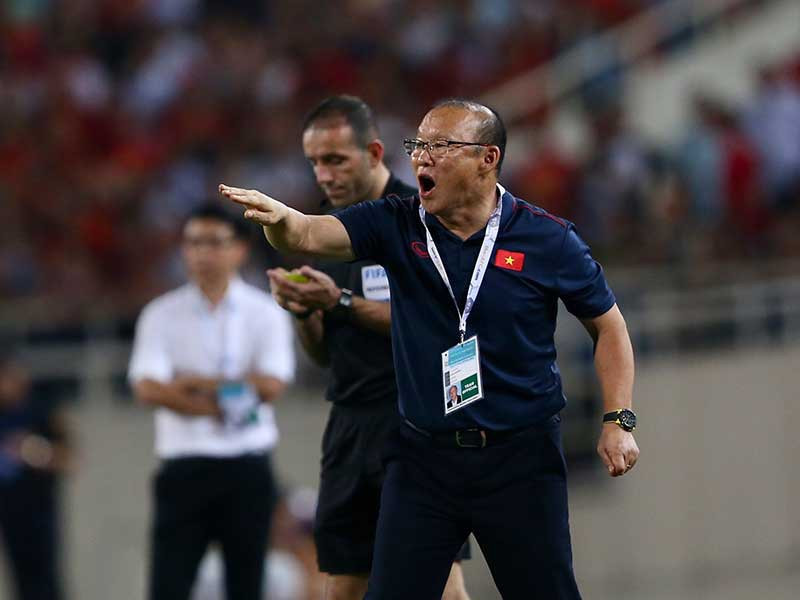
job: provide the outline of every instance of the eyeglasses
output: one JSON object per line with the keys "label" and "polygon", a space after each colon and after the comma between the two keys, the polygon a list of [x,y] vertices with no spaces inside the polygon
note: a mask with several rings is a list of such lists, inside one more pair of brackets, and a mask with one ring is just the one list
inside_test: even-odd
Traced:
{"label": "eyeglasses", "polygon": [[423,151],[427,150],[431,156],[443,156],[451,147],[466,146],[479,146],[488,147],[492,144],[462,141],[448,140],[435,140],[430,142],[417,139],[404,139],[403,144],[406,153],[410,156],[417,151]]}
{"label": "eyeglasses", "polygon": [[233,240],[235,236],[221,237],[183,237],[183,243],[186,247],[194,249],[202,247],[206,247],[212,250],[218,250],[230,244]]}

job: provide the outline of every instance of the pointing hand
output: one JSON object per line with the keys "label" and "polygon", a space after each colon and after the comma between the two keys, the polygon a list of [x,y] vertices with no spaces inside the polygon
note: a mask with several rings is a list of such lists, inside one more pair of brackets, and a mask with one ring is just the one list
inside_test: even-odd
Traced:
{"label": "pointing hand", "polygon": [[256,190],[248,190],[220,184],[219,189],[220,193],[227,198],[245,207],[244,217],[263,226],[269,226],[274,225],[282,221],[288,213],[289,209],[286,205]]}

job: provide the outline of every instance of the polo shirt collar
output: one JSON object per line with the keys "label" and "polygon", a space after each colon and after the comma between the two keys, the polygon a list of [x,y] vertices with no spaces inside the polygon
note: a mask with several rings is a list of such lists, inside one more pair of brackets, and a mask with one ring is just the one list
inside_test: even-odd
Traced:
{"label": "polo shirt collar", "polygon": [[508,224],[515,209],[515,206],[517,201],[515,197],[502,186],[498,182],[498,193],[502,195],[503,199],[503,204],[500,222],[500,230],[502,231]]}
{"label": "polo shirt collar", "polygon": [[[498,197],[502,196],[503,202],[501,214],[500,227],[501,232],[506,227],[515,209],[516,198],[501,185],[498,183],[496,188]],[[460,239],[444,227],[434,215],[426,214],[426,222],[429,228],[434,227],[460,241]],[[485,234],[485,226],[467,239],[469,240],[479,237],[481,240]],[[417,202],[420,202],[418,195]]]}
{"label": "polo shirt collar", "polygon": [[[214,310],[221,308],[226,311],[234,309],[240,303],[244,290],[244,283],[238,275],[230,279],[224,297]],[[199,287],[194,283],[189,283],[189,289],[192,300],[197,308],[207,312],[211,312],[212,308],[208,300]]]}

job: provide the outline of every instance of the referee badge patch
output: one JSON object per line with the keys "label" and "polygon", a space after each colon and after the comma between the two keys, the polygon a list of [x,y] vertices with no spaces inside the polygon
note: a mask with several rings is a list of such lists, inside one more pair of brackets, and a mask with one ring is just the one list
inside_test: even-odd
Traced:
{"label": "referee badge patch", "polygon": [[379,265],[363,266],[361,271],[362,279],[362,283],[363,297],[368,300],[388,302],[390,299],[390,293],[388,277],[383,267]]}

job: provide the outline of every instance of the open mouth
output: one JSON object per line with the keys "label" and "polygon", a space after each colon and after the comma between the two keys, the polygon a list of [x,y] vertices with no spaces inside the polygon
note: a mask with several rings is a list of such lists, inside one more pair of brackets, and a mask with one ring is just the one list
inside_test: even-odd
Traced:
{"label": "open mouth", "polygon": [[418,181],[420,190],[423,194],[427,194],[431,192],[436,185],[434,179],[430,175],[424,174],[418,175]]}

